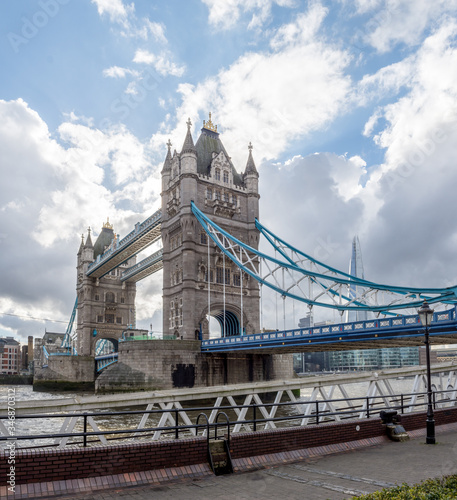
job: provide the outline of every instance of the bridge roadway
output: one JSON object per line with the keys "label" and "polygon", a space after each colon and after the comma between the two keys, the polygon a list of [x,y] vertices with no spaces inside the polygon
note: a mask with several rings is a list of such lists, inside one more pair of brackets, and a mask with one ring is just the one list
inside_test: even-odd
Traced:
{"label": "bridge roadway", "polygon": [[[299,377],[289,380],[276,380],[270,381],[206,387],[199,387],[158,391],[86,396],[79,396],[57,399],[26,401],[16,401],[15,407],[17,415],[65,412],[78,412],[102,409],[112,409],[124,407],[145,406],[152,403],[156,404],[176,402],[181,403],[212,399],[233,397],[300,389],[313,389],[317,387],[328,387],[334,385],[341,385],[387,380],[399,377],[407,377],[426,376],[426,366],[413,366],[404,368],[379,370],[375,373],[369,372],[362,372],[340,373],[319,376]],[[431,372],[436,374],[457,371],[456,361],[432,365]],[[0,416],[7,415],[7,407],[3,405],[0,409]]]}
{"label": "bridge roadway", "polygon": [[[241,351],[245,353],[294,353],[310,351],[315,352],[330,350],[348,350],[378,348],[407,347],[417,346],[423,343],[424,330],[417,315],[411,315],[365,321],[318,326],[311,328],[269,332],[250,335],[236,336],[202,341],[202,352],[236,352]],[[441,345],[457,343],[457,330],[456,305],[451,309],[434,313],[432,324],[429,330],[431,344]]]}
{"label": "bridge roadway", "polygon": [[96,261],[90,265],[86,274],[95,278],[100,278],[107,274],[114,269],[158,240],[161,236],[161,228],[162,212],[159,210],[144,221],[135,225],[135,229],[122,239],[118,241],[116,240],[112,247],[98,257]]}

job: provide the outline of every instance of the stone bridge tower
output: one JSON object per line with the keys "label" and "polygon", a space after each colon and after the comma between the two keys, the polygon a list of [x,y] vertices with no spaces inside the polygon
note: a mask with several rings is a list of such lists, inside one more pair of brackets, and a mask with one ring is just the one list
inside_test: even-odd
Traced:
{"label": "stone bridge tower", "polygon": [[79,355],[88,356],[94,356],[97,342],[102,339],[108,339],[112,341],[117,351],[117,341],[128,327],[135,328],[135,307],[136,283],[125,283],[121,281],[121,273],[128,267],[136,263],[136,256],[99,279],[87,276],[88,266],[100,255],[104,253],[118,236],[114,234],[113,228],[109,221],[103,224],[102,231],[93,245],[89,229],[86,241],[82,240],[77,257],[77,285],[76,289],[78,298],[77,331],[78,344],[77,349]]}
{"label": "stone bridge tower", "polygon": [[243,173],[238,173],[222,143],[216,126],[212,122],[210,113],[208,121],[204,122],[198,139],[194,146],[190,129],[192,123],[187,122],[188,130],[180,153],[171,153],[171,143],[168,141],[168,151],[162,170],[162,229],[163,251],[163,333],[187,340],[195,340],[201,331],[204,339],[209,337],[208,315],[217,320],[221,328],[221,334],[228,336],[259,331],[259,285],[245,273],[240,277],[240,270],[209,240],[191,210],[191,201],[221,227],[254,248],[258,248],[259,234],[255,227],[255,219],[259,214],[258,174],[252,155],[252,146],[249,147],[247,163]]}

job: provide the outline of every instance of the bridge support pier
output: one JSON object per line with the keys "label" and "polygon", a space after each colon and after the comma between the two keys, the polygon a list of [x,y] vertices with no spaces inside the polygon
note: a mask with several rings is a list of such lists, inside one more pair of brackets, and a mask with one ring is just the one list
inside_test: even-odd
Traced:
{"label": "bridge support pier", "polygon": [[293,368],[292,355],[288,354],[279,355],[263,354],[221,353],[206,354],[201,352],[199,341],[180,340],[145,340],[119,343],[118,362],[104,370],[97,379],[95,385],[97,393],[196,387],[204,387],[218,385],[265,381],[279,379],[289,379],[293,377]]}
{"label": "bridge support pier", "polygon": [[95,361],[93,357],[87,356],[49,356],[47,368],[39,367],[35,367],[33,383],[34,390],[53,390],[57,391],[78,390],[90,391],[94,390],[95,376]]}

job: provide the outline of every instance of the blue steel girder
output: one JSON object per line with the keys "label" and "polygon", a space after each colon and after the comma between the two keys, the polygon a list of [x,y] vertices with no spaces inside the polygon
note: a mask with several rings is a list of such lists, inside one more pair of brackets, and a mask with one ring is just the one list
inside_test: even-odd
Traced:
{"label": "blue steel girder", "polygon": [[100,278],[107,274],[114,269],[158,240],[161,236],[161,224],[162,214],[160,209],[142,223],[137,223],[134,230],[129,233],[126,237],[114,243],[112,247],[98,257],[96,261],[89,265],[86,275],[96,278]]}
{"label": "blue steel girder", "polygon": [[105,368],[117,362],[118,360],[118,353],[112,353],[112,354],[97,356],[95,357],[96,371],[98,373],[99,373]]}
{"label": "blue steel girder", "polygon": [[73,326],[77,311],[78,299],[76,296],[76,298],[73,310],[66,331],[64,338],[62,342],[62,347],[66,348],[70,348],[71,347],[71,343],[76,337],[76,331],[73,331]]}
{"label": "blue steel girder", "polygon": [[[311,307],[316,306],[335,309],[341,312],[348,310],[363,310],[390,315],[406,309],[420,307],[425,299],[430,303],[457,304],[457,287],[439,288],[421,288],[392,286],[371,282],[340,271],[318,261],[291,246],[268,231],[256,220],[256,226],[275,251],[274,258],[240,241],[218,226],[205,215],[192,202],[192,211],[206,232],[224,254],[229,258],[242,270],[258,281],[261,285],[265,285],[281,295],[306,303]],[[352,296],[348,291],[353,284],[357,285],[357,296]]]}
{"label": "blue steel girder", "polygon": [[[350,350],[418,346],[423,344],[424,330],[417,315],[409,315],[396,317],[312,327],[308,328],[269,332],[207,340],[202,341],[201,348],[202,352],[232,352],[241,351],[246,352],[279,353],[316,352],[334,350]],[[457,344],[457,328],[456,307],[448,310],[435,313],[429,332],[431,344]]]}
{"label": "blue steel girder", "polygon": [[158,271],[163,268],[163,249],[161,249],[156,252],[150,256],[144,259],[135,265],[129,268],[122,272],[121,277],[121,282],[136,282]]}

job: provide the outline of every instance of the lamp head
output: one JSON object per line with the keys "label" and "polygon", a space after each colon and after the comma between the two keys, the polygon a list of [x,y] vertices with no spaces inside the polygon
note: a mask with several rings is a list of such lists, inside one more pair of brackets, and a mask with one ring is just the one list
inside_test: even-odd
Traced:
{"label": "lamp head", "polygon": [[423,327],[429,327],[431,324],[433,317],[434,310],[430,307],[426,300],[425,299],[423,304],[418,311],[418,313],[421,323]]}

